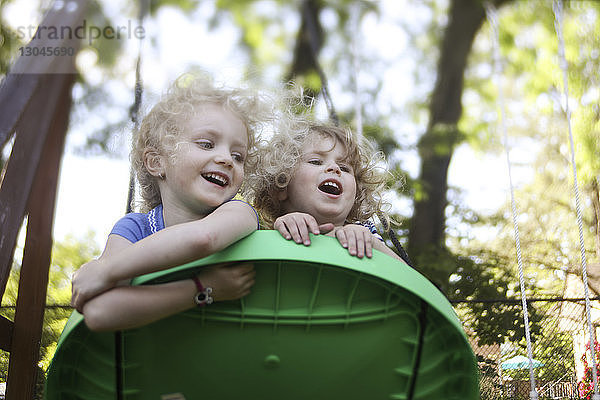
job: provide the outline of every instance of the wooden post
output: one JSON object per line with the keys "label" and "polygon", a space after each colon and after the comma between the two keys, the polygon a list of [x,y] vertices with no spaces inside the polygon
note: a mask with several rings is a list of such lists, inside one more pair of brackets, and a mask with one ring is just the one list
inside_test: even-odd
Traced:
{"label": "wooden post", "polygon": [[[34,393],[52,244],[52,229],[59,165],[63,150],[71,102],[71,91],[76,75],[74,60],[80,46],[79,39],[36,35],[27,46],[40,49],[49,47],[71,49],[68,56],[40,57],[20,57],[0,84],[0,148],[16,131],[15,140],[0,188],[0,300],[3,296],[10,271],[17,237],[25,215],[28,214],[27,234],[19,283],[19,288],[14,322],[2,317],[0,321],[0,348],[10,352],[10,356],[6,395],[8,399],[31,399]],[[81,24],[88,0],[74,0],[67,2],[54,2],[41,24],[41,28],[56,27],[75,27]]]}
{"label": "wooden post", "polygon": [[63,150],[71,102],[71,90],[74,80],[74,75],[54,74],[46,76],[40,93],[36,96],[36,100],[32,106],[45,107],[53,103],[56,107],[55,112],[48,126],[38,128],[49,130],[27,205],[28,214],[27,233],[20,275],[18,297],[16,307],[8,375],[7,398],[14,400],[29,400],[33,398],[39,359],[39,352],[52,247],[52,233],[59,166]]}
{"label": "wooden post", "polygon": [[[58,56],[20,57],[12,67],[10,72],[3,80],[0,86],[0,147],[4,145],[15,131],[15,126],[20,123],[25,125],[35,123],[32,120],[48,118],[53,115],[55,104],[47,98],[33,113],[31,104],[40,101],[41,85],[47,75],[64,75],[60,72],[75,73],[74,61],[81,42],[76,38],[55,38],[50,35],[37,35],[27,46],[39,49],[49,47],[72,49],[72,55]],[[34,130],[30,136],[24,135],[17,130],[16,137],[0,190],[0,299],[3,295],[10,271],[18,232],[21,226],[25,213],[25,206],[31,187],[47,131]],[[67,2],[55,2],[40,25],[45,28],[47,33],[49,27],[73,27],[81,25],[88,0],[74,0]],[[41,126],[49,123],[40,121]]]}

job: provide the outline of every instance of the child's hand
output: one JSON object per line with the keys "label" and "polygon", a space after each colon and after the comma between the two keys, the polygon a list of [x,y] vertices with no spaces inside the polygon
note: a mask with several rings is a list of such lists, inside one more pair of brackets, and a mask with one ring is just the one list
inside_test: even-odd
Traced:
{"label": "child's hand", "polygon": [[372,248],[376,239],[367,227],[356,224],[348,224],[337,228],[328,235],[335,236],[343,247],[347,249],[350,255],[362,258],[366,255],[368,258],[372,258]]}
{"label": "child's hand", "polygon": [[75,308],[78,312],[82,313],[84,304],[90,299],[99,294],[116,286],[116,282],[112,282],[107,279],[107,274],[103,270],[101,261],[97,260],[93,260],[81,266],[75,273],[72,279],[72,293],[71,306]]}
{"label": "child's hand", "polygon": [[215,301],[234,300],[245,296],[250,293],[250,289],[254,284],[255,271],[253,264],[247,263],[224,263],[210,266],[202,269],[198,275],[198,278],[205,287],[210,287],[213,289],[212,296]]}
{"label": "child's hand", "polygon": [[319,225],[314,217],[306,213],[294,212],[279,217],[275,220],[274,229],[278,230],[283,237],[287,240],[293,239],[296,243],[300,244],[302,243],[307,246],[310,245],[309,233],[317,234],[330,232],[335,226],[331,223]]}

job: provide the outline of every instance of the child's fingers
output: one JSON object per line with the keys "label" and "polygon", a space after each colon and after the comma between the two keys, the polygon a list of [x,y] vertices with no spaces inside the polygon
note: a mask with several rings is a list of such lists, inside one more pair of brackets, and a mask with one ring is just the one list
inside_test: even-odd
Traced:
{"label": "child's fingers", "polygon": [[365,249],[365,254],[368,258],[372,258],[372,257],[373,237],[371,233],[365,231],[363,235],[364,239]]}
{"label": "child's fingers", "polygon": [[326,223],[318,226],[320,234],[325,234],[333,230],[335,226],[334,225],[333,223]]}
{"label": "child's fingers", "polygon": [[75,292],[72,296],[71,302],[71,306],[76,309],[79,313],[83,314],[83,308],[88,299],[87,297],[82,294],[78,293],[80,292]]}
{"label": "child's fingers", "polygon": [[[351,256],[357,256],[361,259],[364,255],[363,250],[365,248],[360,248],[365,245],[361,239],[359,243],[359,237],[357,236],[355,231],[351,229],[347,229],[346,235],[348,243],[348,250]],[[360,246],[359,245],[360,242]]]}
{"label": "child's fingers", "polygon": [[345,231],[342,229],[337,229],[339,230],[335,231],[335,235],[342,246],[342,247],[347,248],[348,248],[348,240]]}
{"label": "child's fingers", "polygon": [[250,289],[255,284],[255,271],[253,263],[224,263],[212,265],[202,269],[198,276],[200,280],[204,285],[213,289],[213,298],[217,301],[238,299],[249,293]]}
{"label": "child's fingers", "polygon": [[75,292],[72,296],[71,303],[72,307],[76,309],[79,313],[83,313],[83,307],[85,303],[86,300],[83,295],[82,295],[77,292]]}
{"label": "child's fingers", "polygon": [[252,265],[252,268],[248,270],[244,274],[244,276],[254,278],[254,277],[256,274],[256,270],[255,270]]}
{"label": "child's fingers", "polygon": [[[307,239],[310,245],[310,241],[308,238],[308,231],[305,223],[302,217],[296,215],[290,214],[279,218],[276,222],[278,227],[278,231],[282,234],[282,236],[288,240],[293,239],[297,244],[306,243]],[[305,233],[302,232],[303,229]]]}
{"label": "child's fingers", "polygon": [[253,263],[230,263],[232,264],[227,264],[224,266],[231,266],[231,268],[238,270],[241,275],[252,274],[256,273],[255,272]]}
{"label": "child's fingers", "polygon": [[363,258],[365,255],[368,259],[372,257],[372,247],[373,245],[372,240],[373,238],[371,233],[368,230],[360,228],[362,229],[356,229],[352,231],[355,232],[356,238],[357,254],[356,254],[358,258]]}
{"label": "child's fingers", "polygon": [[286,225],[285,224],[281,219],[277,219],[274,224],[274,229],[275,229],[287,240],[293,239],[292,238],[292,236],[288,230]]}
{"label": "child's fingers", "polygon": [[255,284],[255,279],[250,279],[246,281],[241,290],[242,293],[248,293],[253,285]]}
{"label": "child's fingers", "polygon": [[307,246],[311,244],[309,233],[319,234],[319,227],[315,219],[311,215],[302,213],[293,213],[292,216],[299,233],[301,241],[295,241],[298,243],[302,243]]}
{"label": "child's fingers", "polygon": [[306,232],[303,238],[303,235],[301,231],[302,227],[298,225],[297,220],[296,222],[293,218],[291,221],[286,221],[286,225],[288,232],[290,232],[292,238],[297,244],[305,243],[305,240],[308,240],[308,232],[305,225],[303,227]]}
{"label": "child's fingers", "polygon": [[256,273],[253,263],[246,263],[232,262],[218,265],[219,268],[227,268],[229,272],[227,272],[232,279],[240,285],[243,285],[243,282],[254,279]]}
{"label": "child's fingers", "polygon": [[350,255],[360,258],[366,257],[371,258],[373,245],[372,239],[372,235],[368,230],[360,228],[359,226],[347,225],[335,231],[335,235],[342,246],[347,249]]}
{"label": "child's fingers", "polygon": [[81,301],[80,303],[79,298],[78,294],[74,293],[72,293],[71,306],[81,313]]}
{"label": "child's fingers", "polygon": [[276,219],[274,226],[282,235],[286,239],[292,239],[299,244],[310,245],[310,239],[309,232],[318,235],[320,232],[320,228],[314,217],[305,213],[294,212],[287,214]]}
{"label": "child's fingers", "polygon": [[320,227],[317,222],[315,218],[310,215],[306,214],[304,218],[305,223],[309,231],[315,235],[318,235],[320,232]]}
{"label": "child's fingers", "polygon": [[290,215],[288,230],[292,231],[292,236],[297,244],[301,244],[301,243],[307,246],[310,245],[309,229],[311,232],[318,231],[318,226],[315,219],[311,215],[299,213],[295,213]]}

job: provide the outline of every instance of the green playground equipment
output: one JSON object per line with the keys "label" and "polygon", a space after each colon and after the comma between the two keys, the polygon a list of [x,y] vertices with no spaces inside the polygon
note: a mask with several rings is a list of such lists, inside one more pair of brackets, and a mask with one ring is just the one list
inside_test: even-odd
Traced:
{"label": "green playground equipment", "polygon": [[152,284],[191,277],[198,269],[210,264],[235,261],[253,261],[256,271],[256,282],[251,294],[241,300],[216,303],[184,312],[140,328],[116,333],[89,332],[78,312],[72,314],[62,334],[48,373],[45,394],[47,400],[94,399],[228,400],[251,399],[269,400],[352,399],[460,400],[479,399],[477,362],[461,325],[448,300],[427,279],[402,262],[376,251],[371,260],[352,257],[332,237],[314,236],[309,248],[285,240],[276,231],[258,231],[221,252],[186,265],[136,278],[133,285]]}

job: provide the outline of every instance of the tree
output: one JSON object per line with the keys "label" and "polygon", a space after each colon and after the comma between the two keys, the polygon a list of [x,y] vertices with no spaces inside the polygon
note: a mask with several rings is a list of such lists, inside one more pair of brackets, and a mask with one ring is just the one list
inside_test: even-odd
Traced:
{"label": "tree", "polygon": [[[440,46],[440,57],[438,62],[436,83],[429,104],[429,120],[426,131],[421,137],[418,144],[421,168],[414,192],[414,210],[409,229],[409,250],[422,272],[444,289],[448,278],[452,272],[452,266],[446,263],[441,263],[445,268],[432,264],[429,255],[433,253],[445,258],[448,251],[445,242],[447,194],[448,188],[447,179],[448,169],[454,149],[466,137],[457,127],[462,114],[462,96],[464,85],[464,76],[473,41],[485,19],[485,12],[480,1],[474,0],[453,0],[450,7],[447,25]],[[497,8],[508,1],[498,0],[493,2]]]}

